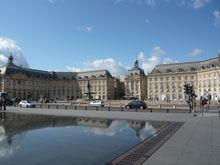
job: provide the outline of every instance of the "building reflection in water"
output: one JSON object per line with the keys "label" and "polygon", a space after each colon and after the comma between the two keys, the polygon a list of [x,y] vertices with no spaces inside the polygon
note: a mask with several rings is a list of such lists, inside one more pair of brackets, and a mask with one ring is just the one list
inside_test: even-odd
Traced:
{"label": "building reflection in water", "polygon": [[41,129],[51,127],[62,127],[79,126],[83,126],[83,131],[86,133],[92,133],[98,135],[113,136],[125,129],[129,128],[133,129],[137,139],[143,140],[156,132],[162,125],[154,122],[134,121],[124,121],[114,120],[95,118],[85,118],[63,117],[47,116],[37,115],[21,114],[1,112],[0,115],[0,159],[12,155],[15,151],[19,149],[20,144],[28,131]]}

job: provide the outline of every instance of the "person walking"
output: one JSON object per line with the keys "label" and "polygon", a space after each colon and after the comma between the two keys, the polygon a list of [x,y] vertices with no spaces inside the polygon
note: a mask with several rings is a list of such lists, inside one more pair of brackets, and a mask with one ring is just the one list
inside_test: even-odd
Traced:
{"label": "person walking", "polygon": [[2,110],[3,99],[1,97],[0,100],[0,110]]}
{"label": "person walking", "polygon": [[7,99],[3,98],[3,106],[4,110],[3,108],[4,112],[6,109],[6,100]]}

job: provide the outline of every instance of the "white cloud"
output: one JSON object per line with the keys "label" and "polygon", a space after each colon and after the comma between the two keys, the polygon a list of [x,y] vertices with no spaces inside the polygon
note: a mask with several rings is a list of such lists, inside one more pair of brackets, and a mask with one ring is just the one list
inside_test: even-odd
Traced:
{"label": "white cloud", "polygon": [[205,7],[207,3],[209,3],[210,0],[180,0],[179,2],[178,0],[178,5],[182,6],[186,6],[192,8],[197,9]]}
{"label": "white cloud", "polygon": [[92,32],[93,28],[94,27],[88,26],[80,26],[76,27],[76,30],[84,32]]}
{"label": "white cloud", "polygon": [[80,72],[81,70],[82,69],[71,67],[66,67],[66,69],[71,70],[73,72]]}
{"label": "white cloud", "polygon": [[124,2],[135,3],[141,5],[141,4],[145,4],[152,7],[156,5],[156,0],[115,0],[116,3],[120,3]]}
{"label": "white cloud", "polygon": [[145,2],[147,5],[152,7],[155,6],[156,2],[156,0],[145,0]]}
{"label": "white cloud", "polygon": [[96,60],[92,62],[84,62],[83,65],[83,69],[76,68],[70,67],[66,67],[66,69],[73,71],[79,72],[80,71],[97,70],[107,69],[112,75],[116,76],[120,75],[118,76],[125,76],[127,73],[127,68],[129,67],[125,67],[120,63],[116,62],[115,60],[111,58],[106,58],[108,59],[102,59]]}
{"label": "white cloud", "polygon": [[115,120],[117,121],[113,121],[109,127],[105,129],[101,128],[88,128],[90,129],[86,128],[85,127],[84,132],[88,133],[92,133],[98,135],[113,136],[114,136],[118,133],[121,132],[128,127],[128,123],[124,121],[119,121]]}
{"label": "white cloud", "polygon": [[177,62],[169,58],[164,57],[160,57],[165,54],[165,51],[163,50],[158,46],[153,48],[150,56],[152,57],[148,58],[145,57],[143,52],[140,52],[139,57],[138,55],[138,59],[142,62],[141,68],[142,67],[143,70],[144,68],[145,73],[151,72],[154,67],[159,64],[164,64],[173,63]]}
{"label": "white cloud", "polygon": [[188,56],[194,57],[199,55],[203,53],[204,52],[200,49],[195,48],[192,52],[187,55]]}
{"label": "white cloud", "polygon": [[[66,69],[67,69],[74,72],[86,71],[95,70],[99,70],[106,69],[114,76],[119,76],[123,77],[126,75],[127,75],[129,69],[131,69],[131,67],[127,66],[126,67],[124,66],[120,63],[111,58],[106,58],[108,59],[102,59],[96,60],[92,62],[84,62],[83,65],[83,69],[71,67],[66,67]],[[151,72],[154,67],[159,64],[165,64],[178,62],[166,57],[160,57],[165,54],[165,51],[163,50],[158,46],[153,48],[149,58],[147,58],[145,57],[143,52],[140,52],[138,59],[142,63],[141,68],[144,69],[145,73]]]}
{"label": "white cloud", "polygon": [[193,7],[196,9],[204,7],[209,1],[210,0],[191,0]]}
{"label": "white cloud", "polygon": [[215,19],[214,24],[216,27],[219,27],[220,23],[220,11],[216,10],[213,12],[213,14]]}
{"label": "white cloud", "polygon": [[17,43],[13,40],[8,38],[4,38],[0,37],[0,66],[4,65],[8,62],[8,58],[10,55],[10,51],[12,54],[14,59],[14,63],[17,65],[21,65],[25,67],[29,67],[29,66],[24,56],[23,55],[20,47],[15,44]]}

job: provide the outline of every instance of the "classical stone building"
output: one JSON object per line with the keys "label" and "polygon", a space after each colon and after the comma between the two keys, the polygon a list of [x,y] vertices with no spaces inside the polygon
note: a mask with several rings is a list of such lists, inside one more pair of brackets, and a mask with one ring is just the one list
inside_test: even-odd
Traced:
{"label": "classical stone building", "polygon": [[128,76],[127,74],[124,80],[125,86],[125,96],[129,98],[130,97],[134,97],[138,99],[143,99],[147,98],[147,77],[145,75],[144,70],[139,67],[138,64],[138,60],[135,60],[135,64],[133,68],[130,70],[128,70]]}
{"label": "classical stone building", "polygon": [[[33,99],[37,100],[41,98],[56,99],[56,98],[77,99],[84,99],[88,98],[88,94],[89,92],[93,99],[101,99],[106,100],[118,98],[117,93],[117,88],[121,87],[120,81],[116,78],[112,77],[111,73],[107,70],[102,70],[83,72],[53,72],[24,68],[21,66],[16,66],[13,62],[13,58],[11,54],[8,61],[8,63],[4,66],[0,67],[0,91],[8,93],[10,97],[14,98],[23,99]],[[90,86],[90,89],[87,88]]]}
{"label": "classical stone building", "polygon": [[151,73],[147,75],[148,83],[148,98],[153,99],[166,100],[164,99],[176,100],[180,100],[187,99],[187,97],[184,93],[184,84],[188,84],[193,85],[195,90],[195,94],[199,97],[196,98],[198,99],[203,96],[211,95],[213,100],[217,100],[220,95],[220,80],[219,82],[220,74],[220,61],[219,63],[220,56],[220,52],[218,58],[213,58],[202,61],[188,62],[181,63],[165,64],[158,65],[153,69]]}

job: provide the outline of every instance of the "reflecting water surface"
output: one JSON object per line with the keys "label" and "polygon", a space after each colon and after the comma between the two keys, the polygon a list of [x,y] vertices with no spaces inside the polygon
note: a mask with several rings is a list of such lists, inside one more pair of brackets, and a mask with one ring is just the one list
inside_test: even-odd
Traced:
{"label": "reflecting water surface", "polygon": [[26,115],[7,113],[0,113],[0,164],[17,164],[15,165],[24,164],[78,164],[76,165],[85,164],[104,164],[121,154],[150,136],[154,135],[161,126],[161,123],[137,121],[113,120],[104,119],[64,117],[33,115]]}

